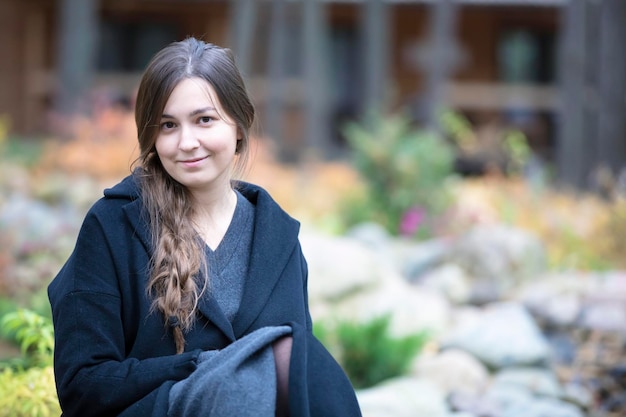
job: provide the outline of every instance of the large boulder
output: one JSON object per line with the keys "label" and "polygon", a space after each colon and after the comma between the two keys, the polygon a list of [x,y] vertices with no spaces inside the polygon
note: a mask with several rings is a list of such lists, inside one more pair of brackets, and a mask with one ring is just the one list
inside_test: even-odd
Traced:
{"label": "large boulder", "polygon": [[[544,272],[547,267],[547,257],[545,249],[539,238],[527,231],[500,224],[483,224],[475,227],[457,240],[449,255],[452,261],[464,268],[476,281],[476,293],[474,297],[477,302],[487,302],[496,300],[521,283]],[[482,289],[489,289],[487,293],[483,293]]]}
{"label": "large boulder", "polygon": [[449,303],[441,294],[410,285],[400,277],[389,272],[381,284],[366,291],[361,292],[339,303],[332,312],[333,316],[342,320],[361,322],[366,322],[378,317],[387,315],[391,316],[390,329],[391,334],[398,337],[419,333],[425,330],[430,332],[432,336],[444,333],[450,327],[451,308]]}
{"label": "large boulder", "polygon": [[447,417],[449,414],[444,392],[431,382],[422,379],[407,377],[402,377],[384,382],[374,387],[357,391],[357,396],[361,409],[363,417]]}
{"label": "large boulder", "polygon": [[550,353],[549,345],[531,316],[523,306],[510,302],[502,302],[489,305],[473,320],[466,320],[454,329],[444,343],[448,346],[460,348],[475,356],[488,366],[496,369],[505,367],[529,365],[544,363],[549,359]]}
{"label": "large boulder", "polygon": [[309,272],[308,288],[310,301],[313,304],[319,301],[336,301],[349,295],[375,285],[379,282],[382,273],[379,259],[371,248],[353,238],[330,236],[308,231],[303,233],[300,238],[303,252],[307,260]]}
{"label": "large boulder", "polygon": [[422,354],[415,360],[412,369],[412,374],[422,379],[430,381],[435,384],[446,393],[461,392],[467,394],[478,395],[487,387],[490,381],[490,377],[489,372],[485,366],[473,356],[462,350],[458,349],[447,349],[434,355]]}

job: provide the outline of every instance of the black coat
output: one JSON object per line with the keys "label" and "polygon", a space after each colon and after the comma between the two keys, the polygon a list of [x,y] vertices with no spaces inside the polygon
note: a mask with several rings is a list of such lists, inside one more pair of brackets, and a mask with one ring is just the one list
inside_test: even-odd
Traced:
{"label": "black coat", "polygon": [[290,366],[290,408],[292,417],[309,416],[342,417],[361,416],[353,389],[340,367],[312,334],[307,295],[307,267],[298,239],[299,223],[287,215],[264,190],[251,184],[241,183],[238,189],[256,208],[250,271],[245,283],[240,309],[231,324],[211,297],[206,297],[200,302],[198,320],[186,337],[185,353],[175,355],[175,344],[160,312],[151,312],[151,301],[146,292],[151,243],[134,177],[130,176],[115,187],[105,190],[104,196],[89,211],[81,228],[74,251],[48,289],[55,329],[55,374],[58,394],[65,417],[112,416],[167,416],[169,389],[175,382],[185,378],[196,369],[198,355],[202,350],[221,349],[250,332],[265,326],[289,324],[293,330],[293,347]]}

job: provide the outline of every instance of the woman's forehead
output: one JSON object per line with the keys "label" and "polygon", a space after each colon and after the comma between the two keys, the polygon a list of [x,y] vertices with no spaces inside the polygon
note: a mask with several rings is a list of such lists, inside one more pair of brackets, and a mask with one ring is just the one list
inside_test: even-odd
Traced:
{"label": "woman's forehead", "polygon": [[165,114],[185,112],[190,110],[194,111],[200,108],[210,107],[222,113],[222,106],[212,85],[204,79],[198,78],[185,78],[175,86],[167,100],[163,112]]}

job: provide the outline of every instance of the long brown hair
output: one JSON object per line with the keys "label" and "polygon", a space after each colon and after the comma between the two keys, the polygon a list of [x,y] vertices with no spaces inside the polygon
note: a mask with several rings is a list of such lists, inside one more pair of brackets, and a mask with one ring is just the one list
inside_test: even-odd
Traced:
{"label": "long brown hair", "polygon": [[163,111],[171,92],[181,80],[188,78],[201,78],[212,86],[223,109],[231,120],[235,122],[242,139],[237,141],[237,168],[241,169],[247,161],[249,146],[249,132],[254,119],[254,109],[231,51],[193,38],[188,38],[183,41],[170,44],[155,55],[149,63],[143,75],[138,89],[135,113],[140,151],[139,161],[142,169],[136,170],[142,198],[152,234],[153,248],[147,291],[153,300],[152,308],[163,313],[165,326],[171,328],[176,345],[177,353],[183,353],[185,341],[184,335],[193,325],[198,301],[208,284],[204,257],[203,244],[192,224],[193,209],[189,192],[184,186],[176,181],[165,171],[156,152],[155,144]]}

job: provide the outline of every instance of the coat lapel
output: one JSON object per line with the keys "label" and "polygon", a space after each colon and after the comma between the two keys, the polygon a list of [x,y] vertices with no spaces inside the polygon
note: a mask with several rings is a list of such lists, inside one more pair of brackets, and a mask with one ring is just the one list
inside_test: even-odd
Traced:
{"label": "coat lapel", "polygon": [[215,298],[210,295],[205,295],[200,300],[198,306],[198,311],[209,321],[218,328],[233,342],[236,340],[232,325],[219,306]]}
{"label": "coat lapel", "polygon": [[240,183],[238,190],[256,206],[254,231],[252,245],[252,250],[248,275],[246,279],[240,307],[233,321],[233,327],[237,338],[242,336],[266,306],[267,302],[283,271],[297,243],[299,227],[299,223],[284,212],[263,189],[246,183]]}
{"label": "coat lapel", "polygon": [[[249,272],[245,282],[241,303],[232,325],[226,317],[213,297],[202,297],[198,307],[199,312],[223,332],[229,339],[234,340],[242,336],[266,306],[267,302],[285,267],[298,241],[299,223],[292,218],[279,207],[265,190],[251,184],[240,182],[237,189],[250,201],[256,206],[251,258],[249,266]],[[152,253],[152,245],[151,240],[142,209],[142,203],[140,198],[136,198],[123,207],[128,219],[148,253]]]}
{"label": "coat lapel", "polygon": [[[233,329],[231,324],[222,311],[213,297],[209,296],[205,296],[200,299],[198,307],[198,311],[223,332],[231,341],[235,340]],[[142,210],[141,202],[138,198],[124,207],[128,221],[132,224],[137,236],[144,246],[148,253],[152,252],[152,245],[148,230],[146,227],[147,222],[141,220]]]}

